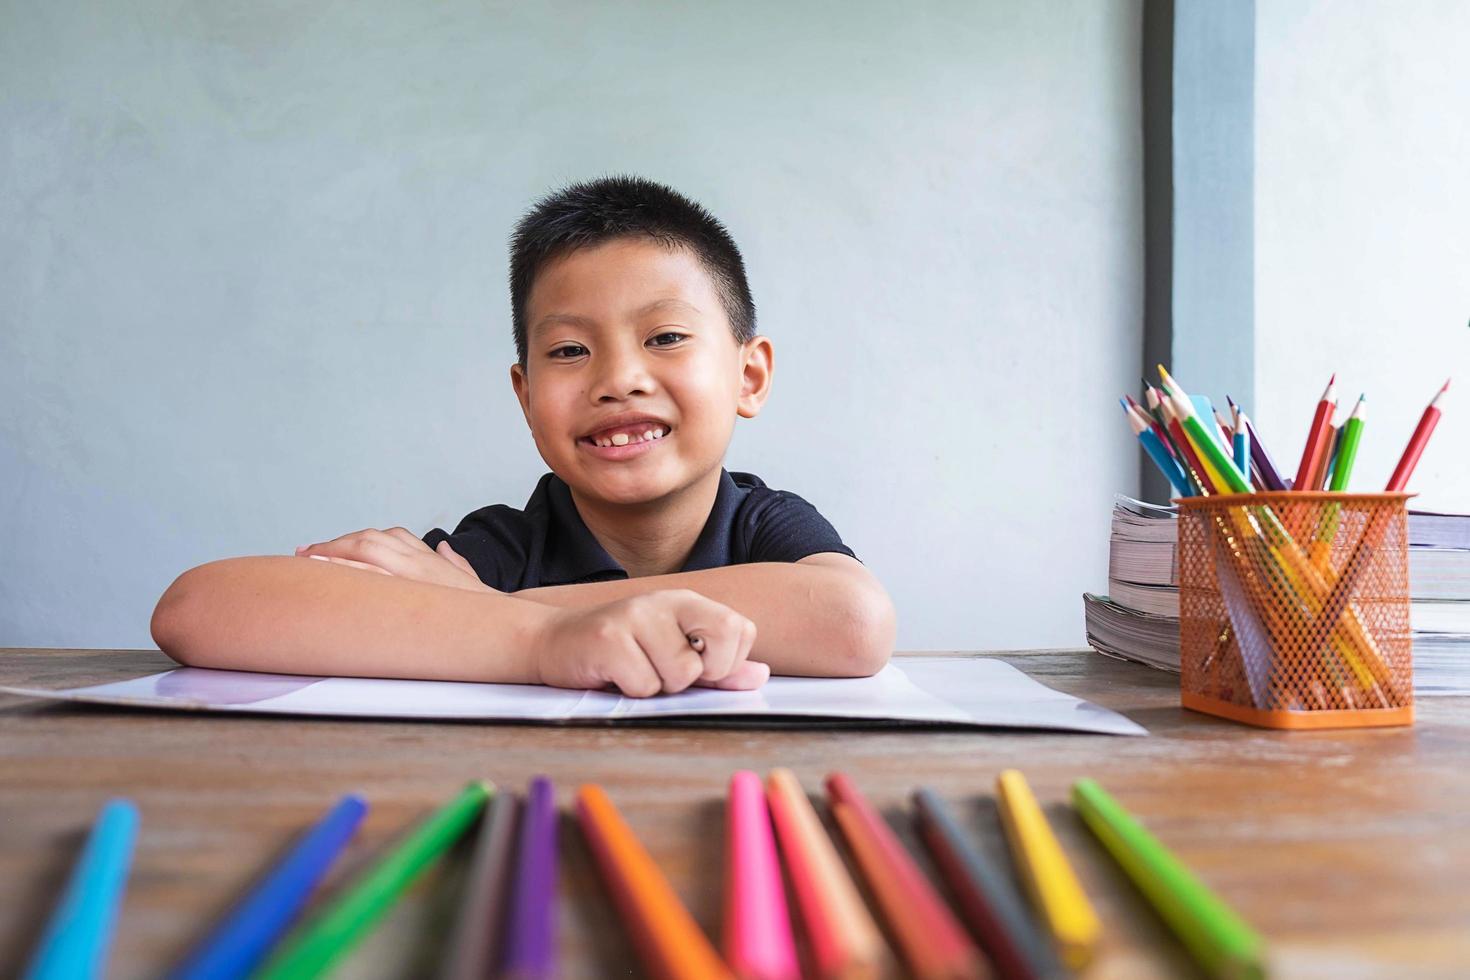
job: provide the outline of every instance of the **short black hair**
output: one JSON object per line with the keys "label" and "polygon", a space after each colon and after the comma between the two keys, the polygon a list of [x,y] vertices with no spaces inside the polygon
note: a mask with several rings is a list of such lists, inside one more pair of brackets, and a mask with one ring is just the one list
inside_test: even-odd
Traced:
{"label": "short black hair", "polygon": [[523,367],[527,364],[527,338],[526,305],[536,276],[547,263],[573,251],[622,238],[648,238],[672,250],[683,247],[693,253],[713,281],[737,342],[743,344],[755,336],[755,310],[739,249],[724,225],[702,206],[662,184],[634,176],[611,176],[566,186],[539,201],[519,220],[511,240],[510,281],[514,337],[518,360]]}

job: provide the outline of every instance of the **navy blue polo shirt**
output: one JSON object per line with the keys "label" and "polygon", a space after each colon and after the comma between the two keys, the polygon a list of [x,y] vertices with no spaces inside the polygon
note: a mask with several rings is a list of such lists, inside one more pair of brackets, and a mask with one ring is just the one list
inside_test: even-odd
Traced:
{"label": "navy blue polo shirt", "polygon": [[[523,511],[504,505],[486,506],[463,517],[452,535],[436,527],[422,538],[432,548],[447,539],[455,552],[467,560],[483,582],[498,591],[511,592],[538,587],[626,579],[627,571],[604,549],[583,522],[566,483],[551,472],[542,477]],[[713,508],[681,571],[685,572],[752,562],[794,562],[812,554],[834,552],[855,557],[828,521],[809,503],[793,493],[770,489],[755,475],[722,471]]]}

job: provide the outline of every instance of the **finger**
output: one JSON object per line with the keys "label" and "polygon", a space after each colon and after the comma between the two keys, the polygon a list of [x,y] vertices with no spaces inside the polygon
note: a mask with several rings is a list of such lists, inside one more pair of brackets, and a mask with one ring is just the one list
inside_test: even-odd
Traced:
{"label": "finger", "polygon": [[749,653],[749,646],[745,642],[745,633],[750,621],[729,607],[693,592],[676,608],[680,625],[688,636],[703,640],[699,649],[702,667],[699,679],[712,681],[725,677]]}
{"label": "finger", "polygon": [[413,554],[380,532],[372,532],[376,536],[356,535],[315,546],[306,553],[308,557],[327,557],[340,558],[376,566],[392,573],[413,577],[412,568],[422,558]]}
{"label": "finger", "polygon": [[651,606],[649,612],[636,614],[634,636],[661,679],[664,692],[671,693],[680,692],[702,677],[705,671],[704,657],[709,655],[711,645],[707,630],[698,631],[705,643],[705,655],[696,652],[689,640],[689,633],[681,626],[676,610]]}
{"label": "finger", "polygon": [[381,532],[407,546],[410,551],[428,551],[432,550],[421,538],[402,527],[393,527]]}
{"label": "finger", "polygon": [[756,661],[745,661],[724,678],[716,681],[698,681],[697,686],[733,691],[754,690],[760,688],[770,677],[769,667],[765,663]]}
{"label": "finger", "polygon": [[469,562],[452,549],[447,540],[442,540],[435,550],[439,554],[464,572],[478,579],[478,574]]}
{"label": "finger", "polygon": [[610,666],[605,672],[607,680],[616,686],[626,696],[636,698],[652,697],[664,690],[663,680],[641,646],[630,637],[625,645],[613,651],[609,661]]}
{"label": "finger", "polygon": [[319,555],[310,555],[305,557],[347,567],[362,569],[384,575],[392,575],[392,573],[380,567],[367,563],[341,558]]}
{"label": "finger", "polygon": [[417,551],[397,537],[387,532],[374,529],[363,529],[330,540],[326,542],[311,545],[302,550],[307,554],[325,554],[351,558],[358,558],[355,552],[368,544],[390,549],[406,555],[412,555]]}

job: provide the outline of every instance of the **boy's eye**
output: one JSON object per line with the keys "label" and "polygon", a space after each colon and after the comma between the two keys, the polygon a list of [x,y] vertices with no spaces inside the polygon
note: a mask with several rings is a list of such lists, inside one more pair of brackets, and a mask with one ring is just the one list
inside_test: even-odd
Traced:
{"label": "boy's eye", "polygon": [[579,345],[567,345],[553,350],[549,353],[552,358],[567,359],[578,356],[586,352],[585,348]]}
{"label": "boy's eye", "polygon": [[650,342],[657,346],[669,346],[685,338],[686,335],[675,332],[665,332],[654,337]]}

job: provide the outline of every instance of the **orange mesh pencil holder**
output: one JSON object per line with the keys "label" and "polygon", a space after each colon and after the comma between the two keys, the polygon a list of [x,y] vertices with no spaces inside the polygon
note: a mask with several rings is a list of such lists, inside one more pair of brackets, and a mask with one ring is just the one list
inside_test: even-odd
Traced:
{"label": "orange mesh pencil holder", "polygon": [[1407,493],[1270,492],[1183,498],[1179,502],[1181,695],[1184,707],[1259,726],[1277,728],[1326,728],[1405,725],[1413,722],[1411,633],[1407,557]]}

